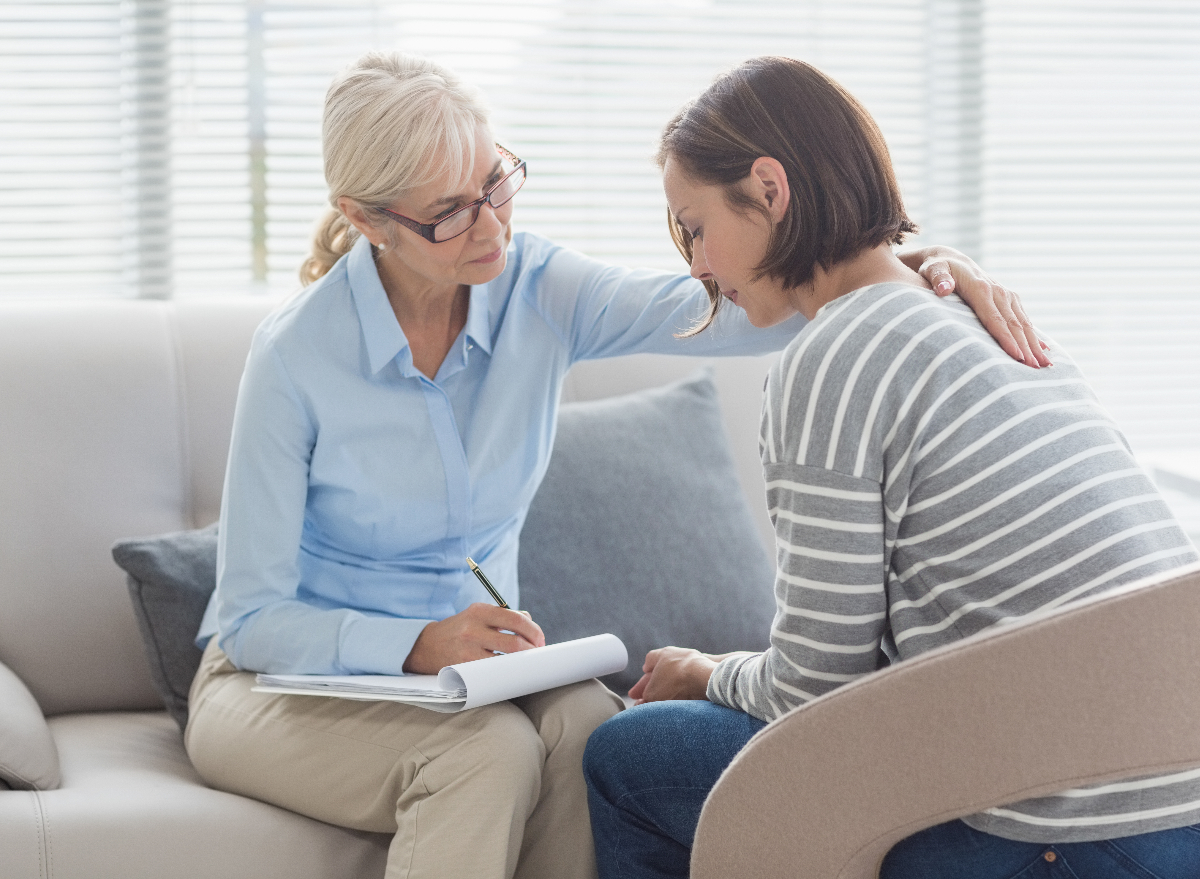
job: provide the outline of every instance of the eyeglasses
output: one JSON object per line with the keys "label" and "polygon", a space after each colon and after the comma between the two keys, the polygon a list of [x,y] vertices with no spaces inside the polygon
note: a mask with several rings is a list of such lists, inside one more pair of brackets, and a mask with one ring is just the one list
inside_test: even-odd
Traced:
{"label": "eyeglasses", "polygon": [[484,203],[490,204],[494,209],[498,209],[509,202],[522,187],[527,177],[526,163],[497,143],[496,148],[502,157],[513,163],[514,168],[494,185],[483,197],[454,211],[436,222],[428,224],[421,223],[384,208],[378,208],[381,212],[433,243],[442,243],[467,232],[474,224]]}

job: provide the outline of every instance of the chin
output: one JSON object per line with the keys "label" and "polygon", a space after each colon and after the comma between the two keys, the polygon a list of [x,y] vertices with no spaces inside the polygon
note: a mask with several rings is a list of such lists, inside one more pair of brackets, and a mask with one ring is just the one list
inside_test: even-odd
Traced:
{"label": "chin", "polygon": [[748,322],[753,326],[757,328],[764,329],[771,327],[780,322],[780,319],[768,319],[761,315],[755,315],[748,312],[746,314]]}
{"label": "chin", "polygon": [[494,262],[481,266],[473,266],[474,272],[480,279],[471,281],[470,283],[477,284],[487,283],[499,277],[503,272],[507,263],[507,248],[505,248]]}
{"label": "chin", "polygon": [[494,262],[485,264],[468,263],[459,267],[455,279],[458,284],[475,285],[486,284],[498,278],[503,272],[507,263],[507,251],[505,248]]}
{"label": "chin", "polygon": [[765,329],[775,326],[786,321],[797,313],[794,311],[767,314],[753,313],[747,311],[746,316],[749,323],[756,328]]}

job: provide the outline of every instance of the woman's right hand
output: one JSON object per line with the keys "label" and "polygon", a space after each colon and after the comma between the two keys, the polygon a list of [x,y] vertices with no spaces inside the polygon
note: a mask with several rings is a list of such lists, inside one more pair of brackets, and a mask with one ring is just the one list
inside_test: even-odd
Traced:
{"label": "woman's right hand", "polygon": [[649,651],[643,666],[643,675],[627,693],[636,705],[649,702],[676,700],[706,700],[708,683],[720,657],[703,654],[693,649],[669,646]]}
{"label": "woman's right hand", "polygon": [[475,603],[459,613],[440,621],[431,622],[422,630],[403,666],[405,673],[436,674],[445,666],[493,656],[497,653],[511,653],[546,645],[544,635],[538,625],[532,621],[528,614],[484,603]]}

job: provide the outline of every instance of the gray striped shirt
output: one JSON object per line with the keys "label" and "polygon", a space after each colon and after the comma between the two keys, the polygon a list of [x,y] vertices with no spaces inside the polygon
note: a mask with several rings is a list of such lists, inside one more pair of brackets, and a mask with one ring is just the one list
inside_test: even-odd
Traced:
{"label": "gray striped shirt", "polygon": [[[961,301],[939,301],[926,291],[895,283],[870,286],[828,303],[788,347],[766,382],[761,443],[768,502],[777,537],[776,614],[767,653],[732,656],[719,665],[709,684],[709,699],[766,720],[886,665],[1014,619],[1195,561],[1199,557],[1072,361],[1057,347],[1049,352],[1055,366],[1035,371],[1005,356]],[[1063,792],[970,816],[967,824],[1003,837],[1037,842],[1068,842],[1109,838],[1200,823],[1200,771]]]}

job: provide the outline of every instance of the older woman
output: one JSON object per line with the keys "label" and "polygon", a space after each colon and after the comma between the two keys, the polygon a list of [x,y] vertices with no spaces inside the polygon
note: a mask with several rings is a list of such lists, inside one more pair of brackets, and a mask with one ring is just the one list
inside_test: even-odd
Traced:
{"label": "older woman", "polygon": [[[595,872],[580,759],[589,734],[622,704],[595,680],[453,715],[402,705],[253,693],[254,672],[431,674],[445,665],[543,645],[543,633],[526,615],[494,606],[463,564],[467,555],[479,560],[508,600],[517,603],[517,536],[548,461],[562,379],[577,360],[649,351],[703,355],[760,353],[780,349],[803,324],[799,319],[768,333],[755,331],[737,314],[717,332],[681,341],[674,336],[704,310],[704,289],[686,276],[614,268],[512,229],[513,198],[525,180],[526,163],[494,141],[485,110],[474,93],[435,64],[396,55],[371,55],[336,80],[327,95],[323,136],[332,211],[303,270],[311,286],[264,322],[255,336],[239,392],[221,515],[218,585],[198,638],[206,652],[193,686],[186,744],[193,763],[208,783],[342,826],[394,834],[387,865],[391,877],[590,877]],[[1007,313],[1007,296],[982,284],[983,311]],[[1016,356],[1040,357],[1023,330],[1009,341]]]}
{"label": "older woman", "polygon": [[[758,328],[784,325],[799,313],[810,321],[770,371],[760,441],[769,504],[777,535],[776,613],[767,652],[714,657],[674,646],[651,651],[630,696],[645,704],[612,719],[594,733],[584,758],[602,877],[685,877],[699,811],[710,789],[741,747],[768,722],[843,684],[990,627],[1198,560],[1195,551],[1066,352],[1052,348],[1054,367],[1031,373],[1004,356],[967,308],[929,307],[927,283],[891,250],[915,227],[905,213],[882,135],[862,105],[819,70],[789,58],[758,58],[727,73],[668,124],[659,153],[674,232],[695,276],[710,285],[712,315],[728,299]],[[1200,860],[1200,773],[1190,771],[1071,790],[990,810],[922,832],[895,847],[883,865],[882,879],[1029,879],[1051,877],[1192,879]],[[895,760],[904,761],[906,741],[895,741]]]}

